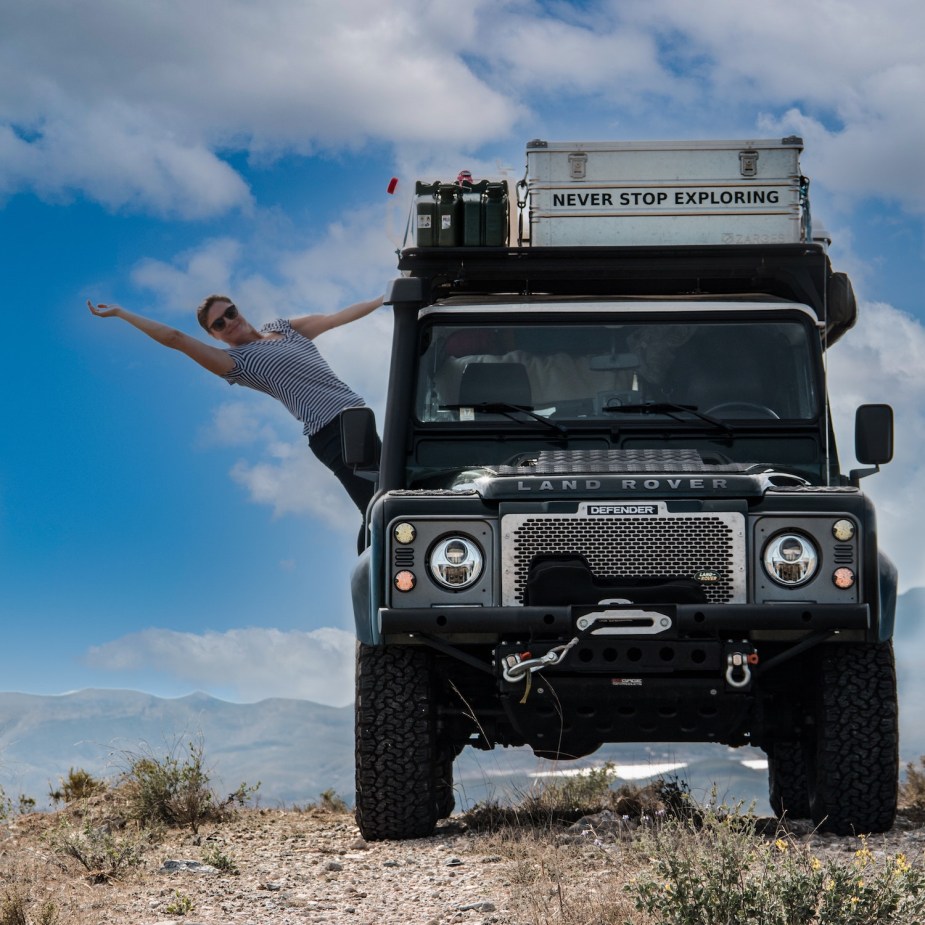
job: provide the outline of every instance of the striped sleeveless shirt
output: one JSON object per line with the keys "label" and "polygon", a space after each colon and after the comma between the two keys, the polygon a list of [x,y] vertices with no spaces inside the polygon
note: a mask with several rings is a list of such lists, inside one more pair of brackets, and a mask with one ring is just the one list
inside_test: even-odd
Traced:
{"label": "striped sleeveless shirt", "polygon": [[278,319],[261,327],[260,333],[280,333],[283,338],[260,340],[227,350],[235,362],[234,368],[222,377],[231,384],[239,384],[265,393],[281,401],[294,417],[303,423],[303,433],[310,437],[334,419],[343,409],[364,405],[364,401],[341,380],[336,375],[321,355],[313,341],[294,330],[287,319]]}

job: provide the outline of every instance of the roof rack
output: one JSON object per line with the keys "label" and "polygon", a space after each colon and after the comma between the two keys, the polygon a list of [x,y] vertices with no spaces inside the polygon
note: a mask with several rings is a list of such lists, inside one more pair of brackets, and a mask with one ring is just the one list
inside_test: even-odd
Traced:
{"label": "roof rack", "polygon": [[769,245],[633,247],[528,247],[410,248],[400,252],[398,267],[406,275],[421,279],[423,303],[432,304],[454,296],[509,294],[523,298],[536,295],[581,296],[663,296],[701,294],[722,295],[748,293],[768,295],[808,305],[826,325],[828,343],[832,343],[855,323],[857,310],[850,282],[845,274],[833,272],[823,245],[805,243]]}

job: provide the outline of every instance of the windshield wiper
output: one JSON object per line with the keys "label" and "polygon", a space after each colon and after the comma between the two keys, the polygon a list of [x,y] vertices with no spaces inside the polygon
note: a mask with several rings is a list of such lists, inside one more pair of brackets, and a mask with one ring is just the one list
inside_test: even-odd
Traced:
{"label": "windshield wiper", "polygon": [[682,413],[691,415],[721,430],[729,436],[734,436],[734,430],[724,422],[698,410],[697,406],[665,402],[645,402],[641,403],[606,406],[601,410],[605,413],[619,414],[623,413],[632,414],[663,414],[681,423],[684,419],[678,415]]}
{"label": "windshield wiper", "polygon": [[567,439],[569,434],[568,430],[559,424],[535,412],[531,406],[502,402],[485,402],[477,404],[457,404],[441,405],[439,410],[458,411],[463,408],[471,408],[474,412],[485,413],[502,414],[512,421],[524,423],[517,418],[513,416],[515,412],[524,414],[536,421],[559,433],[563,439]]}

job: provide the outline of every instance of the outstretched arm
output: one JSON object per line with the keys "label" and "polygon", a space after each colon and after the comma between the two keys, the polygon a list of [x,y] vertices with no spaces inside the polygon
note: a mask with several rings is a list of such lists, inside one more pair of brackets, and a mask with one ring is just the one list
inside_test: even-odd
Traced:
{"label": "outstretched arm", "polygon": [[231,371],[234,367],[234,360],[225,350],[212,346],[201,341],[165,324],[131,312],[117,305],[99,304],[95,306],[88,299],[87,304],[92,314],[98,317],[116,317],[120,318],[162,345],[180,351],[208,370],[220,376]]}
{"label": "outstretched arm", "polygon": [[332,314],[325,314],[302,316],[290,320],[291,326],[299,333],[311,339],[315,338],[324,332],[351,322],[366,316],[383,304],[383,296],[375,299],[356,303]]}

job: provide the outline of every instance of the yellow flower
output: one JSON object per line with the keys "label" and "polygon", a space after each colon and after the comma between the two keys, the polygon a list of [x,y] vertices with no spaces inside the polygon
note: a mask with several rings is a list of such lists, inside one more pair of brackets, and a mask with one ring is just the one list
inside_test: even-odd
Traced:
{"label": "yellow flower", "polygon": [[851,896],[849,900],[852,906],[856,905],[859,901],[858,897],[856,896]]}
{"label": "yellow flower", "polygon": [[831,892],[835,887],[835,881],[831,878],[826,878],[823,884],[824,891]]}
{"label": "yellow flower", "polygon": [[861,864],[861,866],[867,866],[872,860],[872,855],[867,845],[866,836],[860,836],[861,848],[855,852],[855,857]]}
{"label": "yellow flower", "polygon": [[904,853],[899,853],[895,858],[895,867],[897,871],[904,873],[910,869],[910,866]]}
{"label": "yellow flower", "polygon": [[783,839],[779,838],[775,840],[775,845],[778,851],[782,853],[788,851],[788,845]]}
{"label": "yellow flower", "polygon": [[821,861],[817,857],[813,856],[811,859],[811,867],[813,871],[817,871],[821,869],[822,865]]}

